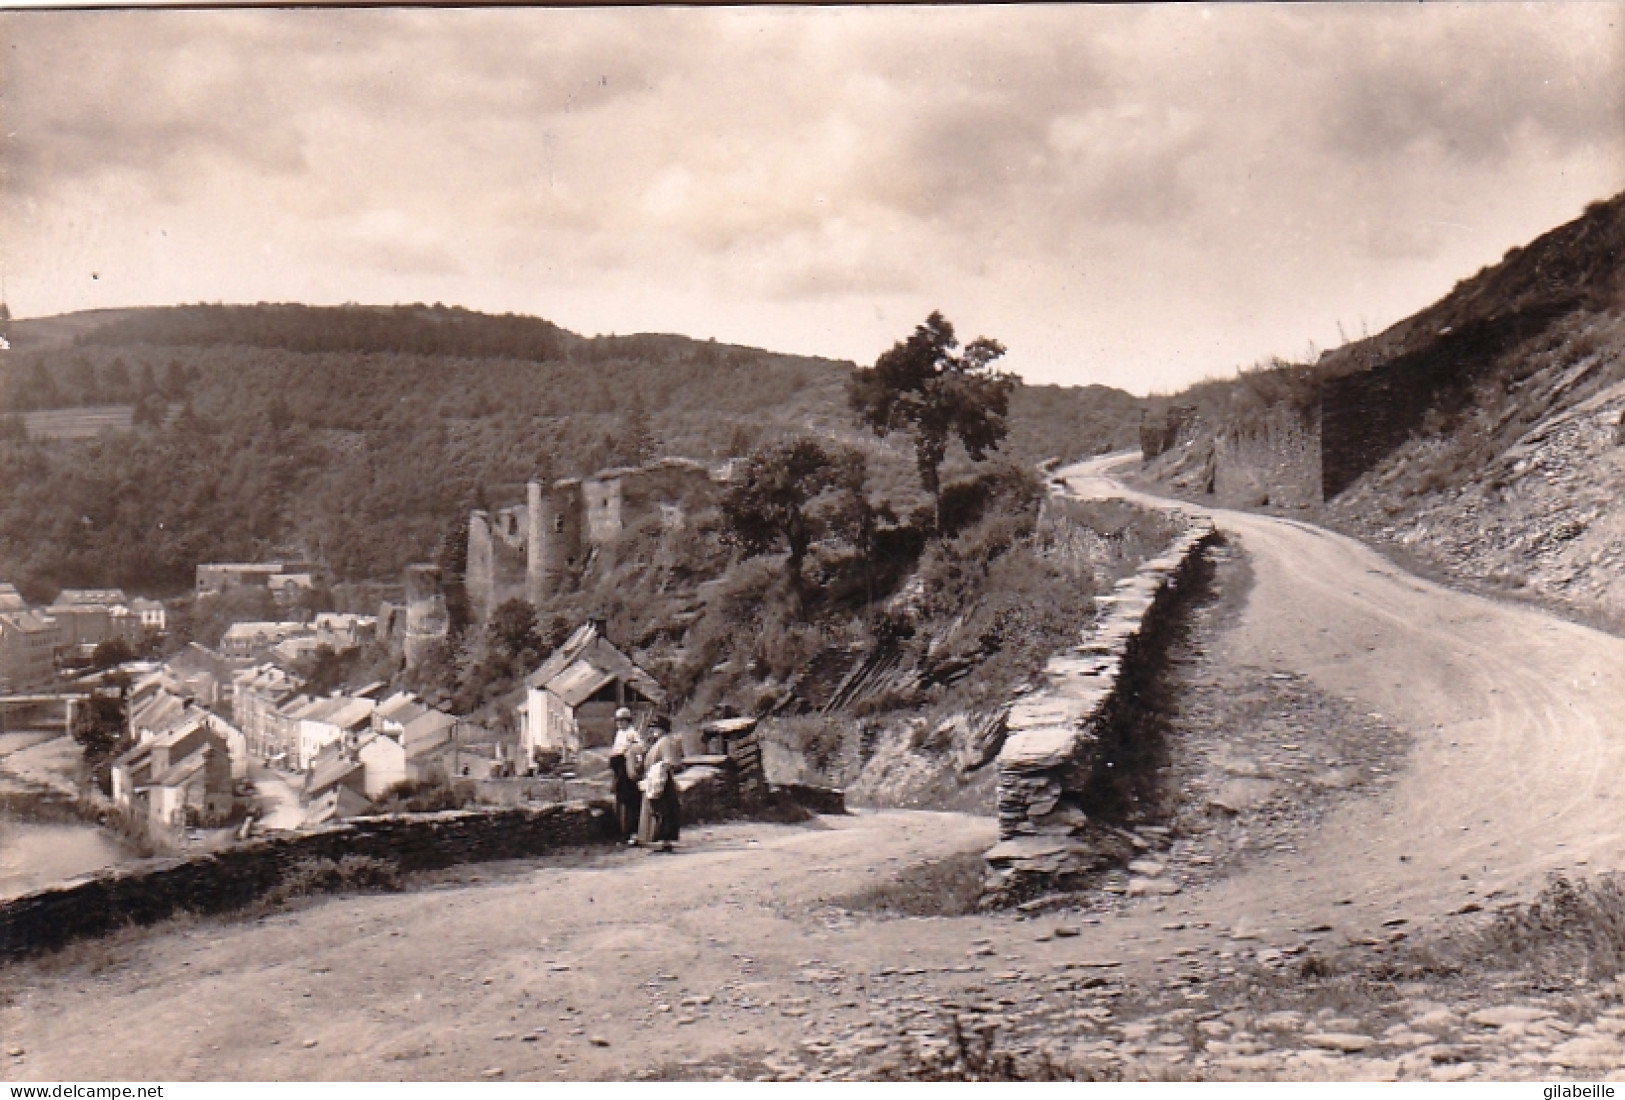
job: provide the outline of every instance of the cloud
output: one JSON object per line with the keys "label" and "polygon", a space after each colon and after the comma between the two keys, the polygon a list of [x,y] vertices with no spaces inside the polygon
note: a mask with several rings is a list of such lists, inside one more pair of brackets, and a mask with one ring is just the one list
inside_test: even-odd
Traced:
{"label": "cloud", "polygon": [[[1054,378],[1208,372],[1321,340],[1338,316],[1388,320],[1625,180],[1625,7],[1615,3],[1516,5],[952,6],[928,7],[161,11],[0,14],[3,197],[8,289],[51,310],[98,303],[64,267],[141,272],[143,293],[187,300],[324,293],[340,301],[393,295],[547,313],[560,302],[619,332],[652,322],[729,338],[800,341],[793,349],[871,358],[933,307],[1011,344],[1010,365]],[[155,225],[176,229],[161,248],[151,242]]]}

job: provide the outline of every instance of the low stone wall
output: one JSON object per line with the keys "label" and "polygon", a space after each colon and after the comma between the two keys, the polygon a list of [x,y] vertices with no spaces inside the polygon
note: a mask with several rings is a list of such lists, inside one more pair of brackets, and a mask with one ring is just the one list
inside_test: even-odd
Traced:
{"label": "low stone wall", "polygon": [[998,756],[998,811],[1001,842],[988,852],[990,895],[1015,896],[1099,866],[1113,830],[1093,821],[1087,794],[1102,763],[1101,748],[1133,721],[1140,694],[1157,672],[1183,597],[1194,585],[1217,533],[1208,519],[1190,520],[1166,552],[1117,584],[1112,593],[1097,598],[1101,614],[1080,645],[1054,656],[1046,665],[1044,687],[1017,700],[1010,708],[1005,742]]}
{"label": "low stone wall", "polygon": [[613,821],[608,802],[575,802],[547,806],[495,811],[465,811],[358,818],[309,832],[271,834],[207,855],[151,861],[73,881],[0,904],[0,960],[16,959],[56,948],[76,939],[104,934],[127,925],[153,923],[180,912],[213,913],[244,907],[273,888],[287,872],[303,861],[358,855],[389,861],[404,871],[432,870],[458,864],[538,856],[563,849],[613,841]]}
{"label": "low stone wall", "polygon": [[[150,924],[180,912],[219,913],[243,907],[263,896],[300,862],[356,855],[388,861],[404,872],[438,869],[460,864],[540,856],[566,848],[613,843],[616,838],[610,801],[600,799],[535,806],[355,818],[311,831],[271,833],[213,853],[149,861],[75,880],[0,903],[0,960],[18,959],[131,925]],[[787,803],[803,815],[846,812],[841,792],[809,787],[774,788],[754,795],[743,790],[735,761],[720,757],[715,765],[692,766],[678,776],[684,825],[744,818],[783,819]]]}

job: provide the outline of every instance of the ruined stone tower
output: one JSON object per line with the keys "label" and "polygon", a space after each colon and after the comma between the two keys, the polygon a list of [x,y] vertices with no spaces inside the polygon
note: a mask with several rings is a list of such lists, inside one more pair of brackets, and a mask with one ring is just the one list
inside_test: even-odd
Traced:
{"label": "ruined stone tower", "polygon": [[446,637],[449,631],[449,618],[440,569],[432,564],[419,563],[406,566],[405,573],[405,605],[403,650],[407,668],[416,668],[435,643]]}
{"label": "ruined stone tower", "polygon": [[527,485],[529,527],[527,573],[527,597],[539,610],[547,598],[566,589],[579,573],[584,552],[582,525],[583,513],[581,483],[578,479],[562,479],[547,487],[534,480]]}

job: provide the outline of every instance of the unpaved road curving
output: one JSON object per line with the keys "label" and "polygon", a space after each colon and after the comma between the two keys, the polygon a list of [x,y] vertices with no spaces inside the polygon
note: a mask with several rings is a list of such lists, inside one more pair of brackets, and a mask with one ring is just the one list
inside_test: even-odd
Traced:
{"label": "unpaved road curving", "polygon": [[[1299,522],[1224,510],[1206,510],[1249,556],[1257,582],[1242,621],[1227,641],[1230,660],[1302,675],[1325,692],[1352,700],[1413,732],[1414,748],[1395,788],[1384,797],[1343,806],[1300,852],[1231,881],[1211,898],[1215,919],[1247,917],[1264,929],[1310,920],[1331,920],[1337,901],[1353,900],[1352,911],[1374,925],[1387,915],[1433,918],[1498,891],[1521,893],[1553,870],[1598,871],[1625,868],[1625,640],[1531,610],[1457,592],[1412,577],[1356,541]],[[1126,489],[1108,475],[1121,456],[1084,463],[1062,472],[1079,495],[1117,495],[1148,504],[1167,503]],[[1270,898],[1278,913],[1258,913],[1258,898]],[[1349,924],[1347,906],[1336,923]]]}
{"label": "unpaved road curving", "polygon": [[[894,1019],[967,992],[1003,988],[1014,1005],[1039,978],[1085,962],[1107,963],[1129,980],[1157,981],[1179,956],[1225,944],[1287,945],[1301,928],[1330,926],[1353,938],[1380,933],[1385,920],[1431,923],[1471,901],[1532,892],[1551,869],[1603,871],[1625,864],[1625,640],[1416,580],[1352,541],[1299,523],[1220,510],[1213,516],[1250,557],[1256,585],[1219,659],[1297,676],[1413,732],[1414,748],[1395,784],[1339,808],[1296,851],[1271,853],[1236,875],[1171,898],[1144,899],[1063,939],[1013,914],[886,920],[834,915],[820,903],[853,893],[895,868],[987,848],[995,834],[989,818],[909,812],[865,813],[808,827],[728,825],[688,833],[688,851],[669,857],[620,852],[465,871],[462,882],[408,895],[341,899],[253,922],[202,922],[124,944],[81,949],[88,963],[0,971],[0,1035],[23,1054],[0,1061],[0,1075],[16,1079],[471,1079],[500,1070],[505,1079],[621,1078],[686,1062],[715,1066],[788,1051],[815,1034],[858,1044],[880,1004]],[[1061,472],[1080,495],[1131,495],[1109,477],[1109,459]]]}

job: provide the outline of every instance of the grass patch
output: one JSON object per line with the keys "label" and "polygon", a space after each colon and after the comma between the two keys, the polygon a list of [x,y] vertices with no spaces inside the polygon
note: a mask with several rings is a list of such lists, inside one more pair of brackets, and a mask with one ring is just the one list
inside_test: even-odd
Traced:
{"label": "grass patch", "polygon": [[856,894],[836,900],[832,903],[847,910],[886,913],[904,916],[963,916],[975,912],[985,884],[987,866],[981,852],[957,854],[939,859],[931,859],[902,869],[890,878],[877,882]]}
{"label": "grass patch", "polygon": [[1468,956],[1491,960],[1499,968],[1523,970],[1538,979],[1611,978],[1625,970],[1625,881],[1618,874],[1605,874],[1592,879],[1573,880],[1561,875],[1553,876],[1534,900],[1499,913],[1486,928],[1466,938],[1460,949]]}
{"label": "grass patch", "polygon": [[336,860],[321,858],[299,861],[264,895],[251,908],[251,912],[279,908],[297,899],[328,894],[399,892],[403,887],[398,866],[393,862],[372,857],[351,854]]}

